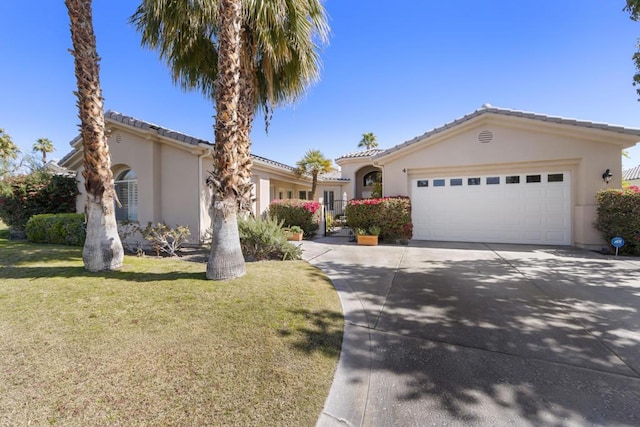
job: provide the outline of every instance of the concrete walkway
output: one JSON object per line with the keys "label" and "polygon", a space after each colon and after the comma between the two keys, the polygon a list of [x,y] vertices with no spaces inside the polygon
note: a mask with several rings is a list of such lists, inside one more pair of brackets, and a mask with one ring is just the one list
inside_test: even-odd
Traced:
{"label": "concrete walkway", "polygon": [[303,242],[304,258],[328,274],[339,293],[345,317],[344,341],[337,372],[318,426],[518,425],[529,426],[640,425],[640,259],[607,257],[583,250],[567,248],[471,243],[410,242],[409,246],[361,247],[339,237]]}

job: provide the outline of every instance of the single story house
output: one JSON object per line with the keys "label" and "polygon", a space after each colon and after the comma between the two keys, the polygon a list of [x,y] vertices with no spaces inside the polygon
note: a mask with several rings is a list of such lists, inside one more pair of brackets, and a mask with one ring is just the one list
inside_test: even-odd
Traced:
{"label": "single story house", "polygon": [[[142,224],[164,222],[170,226],[189,225],[193,241],[202,240],[211,224],[209,212],[211,193],[206,183],[213,161],[213,144],[209,142],[113,111],[108,111],[104,115],[117,196],[122,207],[116,207],[116,216],[118,220],[138,221]],[[307,199],[311,189],[311,177],[297,177],[294,167],[262,157],[253,155],[252,179],[255,191],[254,213],[259,214],[265,211],[273,199]],[[72,151],[59,161],[59,165],[75,171],[81,193],[85,191],[82,174],[83,166],[81,135],[71,141]],[[345,180],[335,173],[322,175],[316,192],[319,196],[334,200],[342,197]],[[84,212],[84,197],[77,197],[77,212]]]}
{"label": "single story house", "polygon": [[[621,151],[635,145],[640,138],[640,129],[493,107],[487,104],[473,112],[387,150],[377,149],[349,153],[336,159],[341,174],[321,177],[317,194],[332,209],[333,200],[370,197],[377,182],[382,182],[383,196],[402,195],[411,197],[414,239],[453,241],[474,241],[552,245],[572,245],[598,248],[604,243],[592,224],[596,218],[595,194],[603,188],[620,188],[622,182]],[[189,225],[194,236],[202,236],[210,223],[208,212],[210,197],[205,181],[211,160],[211,143],[110,111],[106,118],[114,174],[118,195],[124,207],[117,212],[120,218]],[[254,155],[255,213],[260,214],[276,198],[305,198],[310,188],[310,179],[296,177],[293,167]],[[82,162],[80,136],[72,141],[74,150],[59,163],[63,166],[81,172]]]}
{"label": "single story house", "polygon": [[637,166],[626,170],[625,169],[622,173],[622,178],[625,182],[629,184],[629,185],[640,186],[640,165]]}

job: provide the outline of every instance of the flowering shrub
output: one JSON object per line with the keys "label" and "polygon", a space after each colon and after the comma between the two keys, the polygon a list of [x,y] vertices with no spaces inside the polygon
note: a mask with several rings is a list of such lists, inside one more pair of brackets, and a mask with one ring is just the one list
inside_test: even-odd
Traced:
{"label": "flowering shrub", "polygon": [[625,245],[618,251],[622,254],[631,255],[640,255],[640,188],[636,186],[631,186],[624,189],[608,190],[600,191],[597,195],[597,219],[594,225],[596,229],[600,231],[604,239],[609,243],[613,237],[620,236],[625,240]]}
{"label": "flowering shrub", "polygon": [[319,227],[318,223],[320,215],[321,204],[317,201],[313,201],[290,199],[292,200],[275,200],[271,202],[268,215],[272,219],[276,219],[283,222],[283,227],[288,227],[297,226],[302,228],[305,237],[309,237],[314,236]]}
{"label": "flowering shrub", "polygon": [[383,240],[392,241],[398,239],[411,239],[413,229],[411,221],[411,205],[409,197],[399,196],[391,197],[367,199],[355,199],[348,202],[346,209],[346,214],[349,227],[353,229],[369,229],[374,226],[380,227],[380,238]]}
{"label": "flowering shrub", "polygon": [[28,175],[11,177],[0,182],[0,219],[13,230],[24,230],[29,218],[35,214],[56,213],[74,213],[76,207],[77,183],[74,177],[51,175],[45,172],[38,171]]}

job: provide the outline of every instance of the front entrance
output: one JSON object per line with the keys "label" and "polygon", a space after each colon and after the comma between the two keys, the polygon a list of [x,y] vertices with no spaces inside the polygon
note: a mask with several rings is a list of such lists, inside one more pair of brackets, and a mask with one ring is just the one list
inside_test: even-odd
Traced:
{"label": "front entrance", "polygon": [[323,206],[325,222],[324,235],[326,237],[350,237],[352,233],[350,229],[347,227],[345,209],[347,204],[347,200],[334,200],[333,198],[325,197]]}

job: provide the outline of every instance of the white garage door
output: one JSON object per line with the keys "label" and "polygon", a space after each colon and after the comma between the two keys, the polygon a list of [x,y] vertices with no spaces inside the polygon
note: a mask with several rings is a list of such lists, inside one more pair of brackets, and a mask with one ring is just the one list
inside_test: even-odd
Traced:
{"label": "white garage door", "polygon": [[414,239],[431,240],[510,243],[563,245],[571,245],[571,177],[569,172],[542,172],[465,176],[436,176],[411,179]]}

